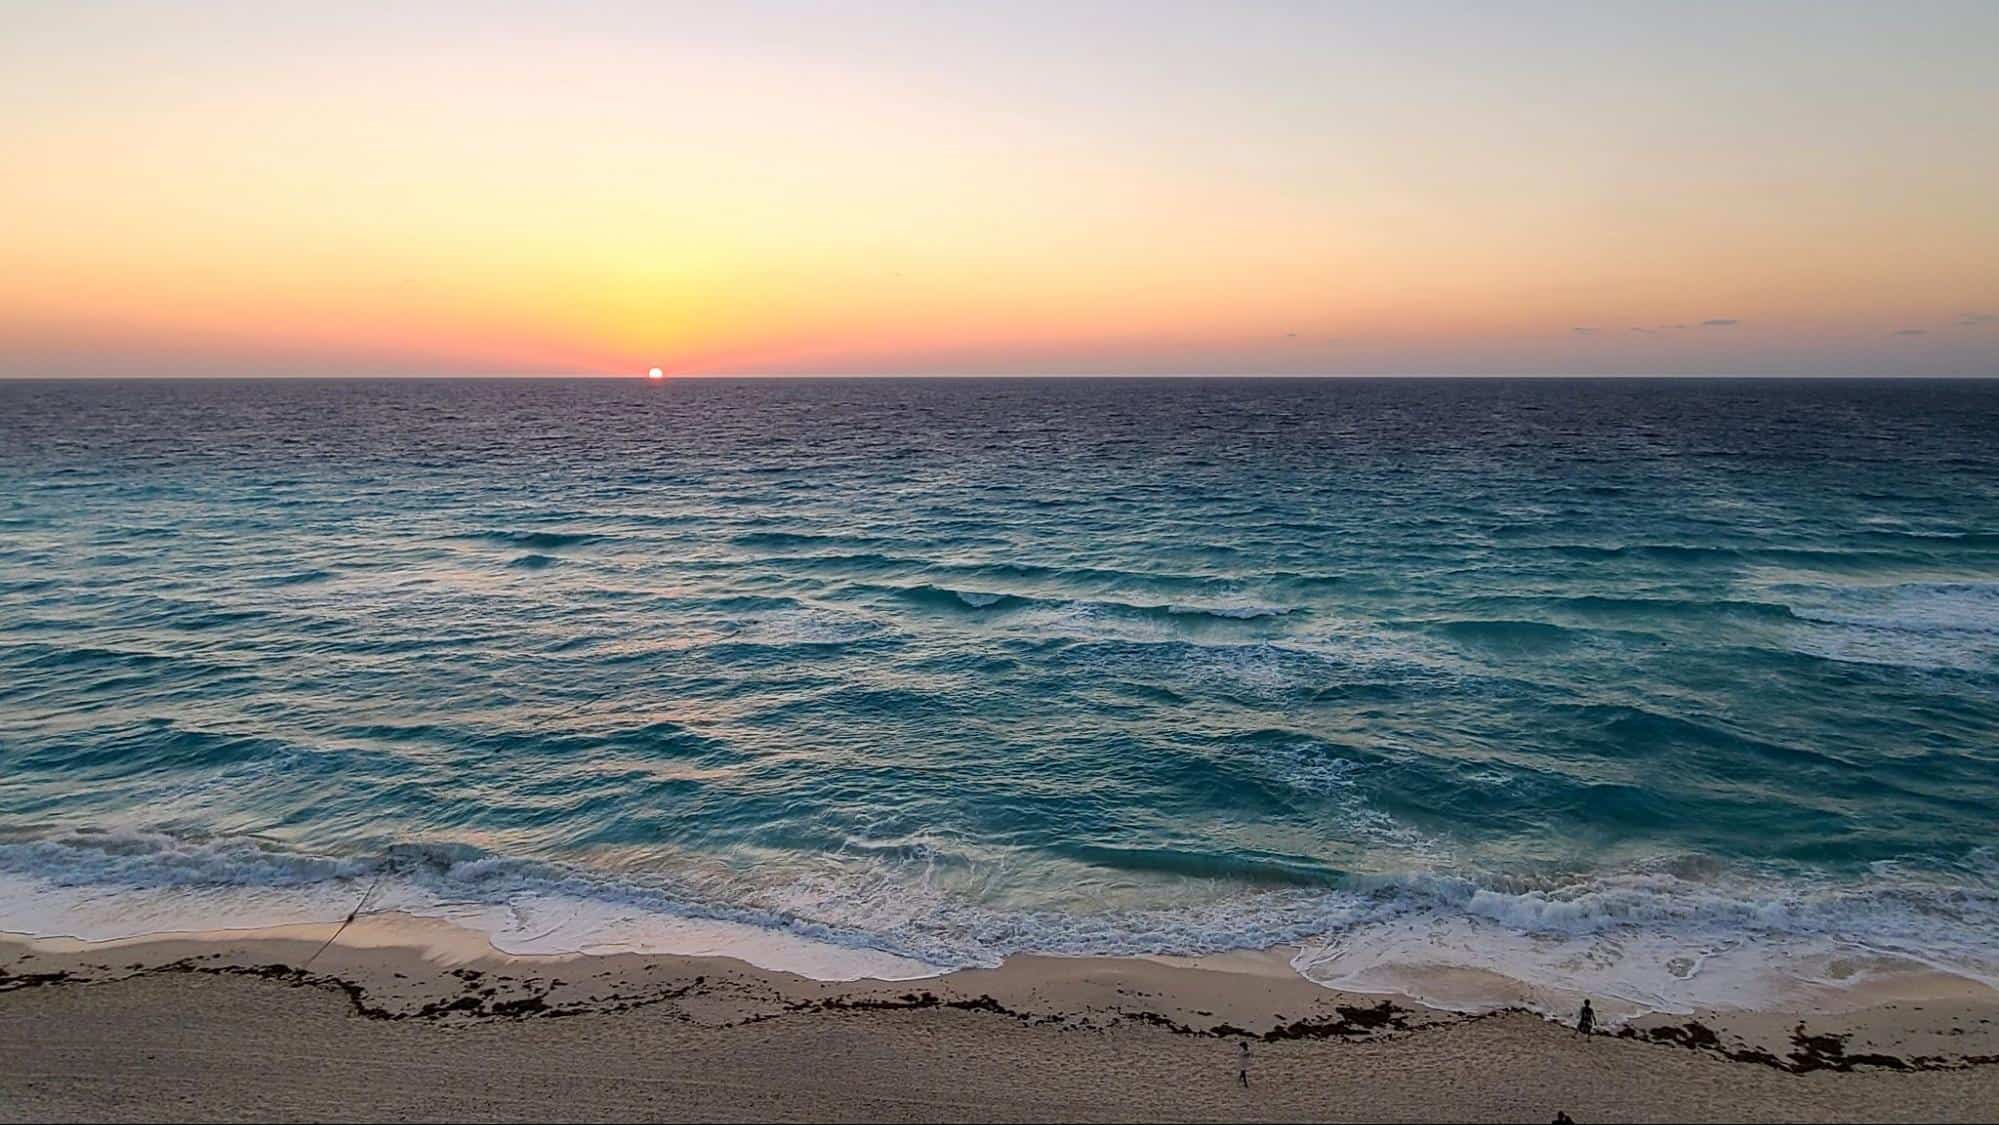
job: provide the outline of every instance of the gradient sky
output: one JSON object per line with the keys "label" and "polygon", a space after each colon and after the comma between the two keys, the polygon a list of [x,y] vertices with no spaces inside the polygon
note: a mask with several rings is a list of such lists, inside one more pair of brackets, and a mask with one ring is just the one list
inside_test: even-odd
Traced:
{"label": "gradient sky", "polygon": [[270,374],[799,373],[1702,373],[1999,375],[1999,3],[1032,3],[542,4],[0,3],[0,375]]}

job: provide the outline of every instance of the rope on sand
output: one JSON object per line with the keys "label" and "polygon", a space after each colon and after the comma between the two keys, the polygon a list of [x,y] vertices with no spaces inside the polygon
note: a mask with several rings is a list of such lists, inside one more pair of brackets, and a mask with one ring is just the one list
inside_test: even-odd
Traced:
{"label": "rope on sand", "polygon": [[347,927],[353,923],[388,873],[385,869],[380,872],[355,907],[346,917],[330,937],[300,967],[301,972],[312,964],[341,934]]}

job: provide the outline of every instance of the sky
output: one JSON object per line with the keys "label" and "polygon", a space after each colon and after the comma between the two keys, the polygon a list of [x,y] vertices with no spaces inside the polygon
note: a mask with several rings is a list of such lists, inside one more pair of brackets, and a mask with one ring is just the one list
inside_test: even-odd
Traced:
{"label": "sky", "polygon": [[1999,375],[1999,3],[1298,2],[718,3],[0,3],[0,376],[268,375],[729,374],[1688,374]]}

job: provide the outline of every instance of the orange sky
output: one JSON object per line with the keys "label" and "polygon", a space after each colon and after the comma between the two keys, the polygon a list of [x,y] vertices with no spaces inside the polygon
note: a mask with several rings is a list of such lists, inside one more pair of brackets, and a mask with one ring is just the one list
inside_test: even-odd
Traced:
{"label": "orange sky", "polygon": [[1999,5],[1668,6],[1317,5],[687,6],[419,5],[395,14],[215,3],[16,8],[0,52],[0,374],[352,374],[675,373],[1696,372],[1999,375]]}

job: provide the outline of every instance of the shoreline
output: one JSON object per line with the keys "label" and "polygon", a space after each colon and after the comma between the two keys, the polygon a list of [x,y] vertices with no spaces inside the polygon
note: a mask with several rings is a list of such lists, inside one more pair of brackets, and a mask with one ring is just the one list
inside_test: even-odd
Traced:
{"label": "shoreline", "polygon": [[[1386,1005],[1436,1023],[1515,1011],[1567,1027],[1568,1013],[1534,1002],[1549,990],[1493,971],[1446,965],[1402,965],[1403,978],[1422,982],[1418,987],[1357,989],[1328,986],[1301,974],[1295,945],[1199,955],[1017,953],[995,967],[940,968],[920,975],[820,976],[761,962],[762,946],[737,953],[594,950],[518,953],[500,949],[487,931],[432,916],[383,911],[358,914],[353,920],[146,933],[103,939],[32,935],[0,929],[0,993],[19,987],[22,976],[66,972],[64,983],[104,983],[118,972],[229,971],[281,966],[288,980],[326,979],[378,994],[407,995],[412,978],[522,973],[521,980],[555,979],[561,966],[602,967],[597,977],[657,972],[661,967],[754,979],[784,995],[849,996],[865,1000],[923,992],[966,994],[975,986],[1007,993],[1055,979],[1087,979],[1099,972],[1157,980],[1150,994],[1172,1008],[1183,991],[1210,999],[1210,1007],[1186,1010],[1219,1021],[1231,1032],[1266,1033],[1271,1020],[1260,1013],[1270,999],[1286,999],[1297,1011]],[[1781,1021],[1817,1024],[1857,1040],[1873,1055],[1920,1035],[1920,1020],[1885,1017],[1889,1012],[1999,1012],[1999,989],[1954,973],[1882,959],[1885,966],[1856,983],[1795,991],[1793,1003],[1671,1011],[1632,1009],[1613,999],[1594,995],[1599,1027],[1612,1034],[1648,1036],[1657,1028],[1749,1029],[1762,1039]],[[1983,1033],[1934,1058],[1999,1056],[1999,1017]],[[1045,1018],[1073,1015],[1064,1005],[1090,1010],[1094,997],[1057,993],[1036,1014]],[[1456,1005],[1427,998],[1454,990],[1482,997],[1512,995],[1516,1000]],[[587,1003],[564,997],[550,1009],[576,1014],[593,1010]],[[1257,998],[1252,1004],[1211,997],[1233,989]]]}
{"label": "shoreline", "polygon": [[[967,1099],[977,1114],[1005,1118],[1338,1118],[1293,1089],[1236,1097],[1230,1052],[1239,1039],[1254,1043],[1253,1078],[1274,1067],[1339,1070],[1364,1055],[1370,1068],[1428,1098],[1404,1116],[1534,1119],[1608,1117],[1993,1117],[1999,1101],[1999,993],[1955,977],[1905,981],[1848,1012],[1702,1011],[1690,1017],[1648,1015],[1588,1038],[1518,1007],[1465,1015],[1397,998],[1332,991],[1295,974],[1285,949],[1194,958],[1018,956],[993,969],[965,969],[918,981],[819,981],[725,957],[615,953],[507,955],[477,932],[437,920],[379,913],[359,917],[330,944],[331,924],[129,938],[101,943],[0,935],[0,1117],[77,1118],[143,1111],[150,1103],[91,1100],[148,1069],[129,1057],[114,1067],[59,1054],[81,1050],[80,1028],[96,1052],[117,1056],[142,1047],[151,1028],[220,1053],[199,1072],[200,1105],[227,1102],[241,1076],[229,1058],[275,1032],[245,1030],[243,1022],[313,1020],[318,1051],[329,1035],[365,1054],[380,1035],[417,1036],[407,1050],[454,1053],[467,1037],[524,1051],[554,1034],[567,1065],[586,1075],[662,1035],[679,1051],[706,1050],[717,1036],[737,1055],[844,1053],[872,1044],[896,1058],[943,1034],[961,1047],[925,1087],[941,1098],[970,1072],[995,1082],[1024,1062],[994,1062],[1000,1048],[1039,1067],[1073,1062],[1096,1076],[1054,1104],[1026,1110],[993,1093]],[[853,1117],[884,1114],[886,1102],[840,1100],[890,1081],[876,1063],[850,1071],[811,1062],[760,1116]],[[1476,1051],[1438,1062],[1432,1052],[1471,1041],[1524,1061],[1540,1081],[1556,1075],[1568,1101],[1539,1110],[1471,1097],[1463,1083],[1489,1076]],[[362,1086],[343,1097],[378,1097],[383,1114],[504,1119],[531,1115],[526,1104],[491,1114],[466,1102],[432,1112],[410,1106],[416,1090]],[[1138,1059],[1164,1055],[1188,1061],[1153,1081],[1191,1082],[1193,1102],[1148,1102],[1124,1085]],[[1644,1100],[1584,1109],[1591,1085],[1680,1072],[1688,1087],[1658,1086]],[[1776,1090],[1826,1099],[1805,1113],[1797,1102],[1739,1102],[1731,1093],[1774,1082]],[[276,1061],[260,1075],[261,1088],[308,1081],[308,1073]],[[729,1118],[698,1100],[676,1102],[669,1116]],[[278,1117],[323,1117],[308,1106],[257,1104]],[[576,1104],[535,1102],[542,1114],[570,1115]],[[604,1116],[648,1116],[622,1101]]]}
{"label": "shoreline", "polygon": [[1653,1026],[1686,1020],[1727,1023],[1783,1015],[1834,1019],[1915,1003],[1999,1007],[1999,988],[1959,972],[1862,948],[1829,961],[1823,974],[1799,974],[1779,988],[1758,988],[1753,1002],[1657,1008],[1602,992],[1587,992],[1443,960],[1368,965],[1365,985],[1326,982],[1305,971],[1323,964],[1327,951],[1294,944],[1202,954],[1020,952],[993,966],[945,966],[830,944],[819,938],[728,922],[693,922],[677,935],[683,948],[612,946],[525,951],[502,948],[491,929],[452,917],[387,908],[361,911],[347,921],[317,919],[210,928],[136,930],[106,938],[10,930],[0,919],[0,967],[22,953],[75,960],[112,950],[193,947],[268,948],[298,956],[293,946],[310,943],[321,964],[342,963],[366,977],[369,950],[385,956],[416,955],[428,964],[500,967],[575,962],[725,962],[771,978],[823,985],[902,988],[1012,974],[1009,967],[1027,964],[1138,964],[1283,982],[1299,995],[1358,998],[1459,1017],[1520,1010],[1560,1023],[1587,997],[1594,1002],[1600,1027]]}
{"label": "shoreline", "polygon": [[[1167,964],[1248,964],[1342,993],[1393,998],[1460,1014],[1515,1008],[1564,1019],[1589,997],[1602,1023],[1736,1011],[1832,1014],[1906,1001],[1999,995],[1989,952],[1968,941],[1977,919],[1955,918],[1934,933],[1889,911],[1894,925],[1837,926],[1844,900],[1736,897],[1664,872],[1606,879],[1577,900],[1521,891],[1505,901],[1469,905],[1417,880],[1410,883],[1413,910],[1391,893],[1386,906],[1361,900],[1357,918],[1346,899],[1257,902],[1273,914],[1246,926],[1224,909],[1217,920],[1197,910],[1164,918],[1113,914],[1106,933],[1036,916],[957,919],[959,928],[879,930],[850,912],[815,921],[768,908],[710,911],[665,898],[629,900],[531,872],[523,894],[492,894],[477,857],[472,877],[460,881],[453,857],[425,854],[434,878],[398,877],[393,854],[378,864],[224,841],[176,851],[163,836],[141,834],[125,852],[83,836],[127,885],[53,880],[35,865],[0,873],[0,937],[105,944],[194,934],[224,940],[330,930],[347,911],[425,936],[376,938],[377,944],[444,943],[460,957],[729,956],[766,970],[830,981],[925,981],[1034,956],[1156,959]],[[270,881],[228,882],[190,895],[179,867],[229,876],[246,861],[271,865]],[[1800,925],[1759,929],[1760,910],[1827,912]],[[53,844],[66,864],[81,845],[60,839]]]}

